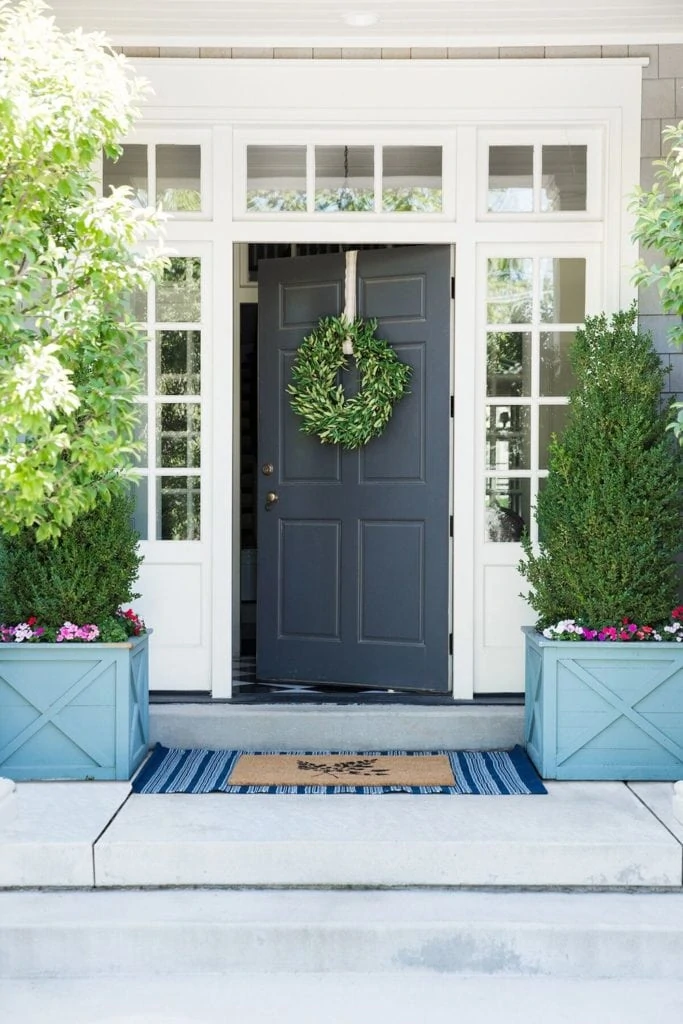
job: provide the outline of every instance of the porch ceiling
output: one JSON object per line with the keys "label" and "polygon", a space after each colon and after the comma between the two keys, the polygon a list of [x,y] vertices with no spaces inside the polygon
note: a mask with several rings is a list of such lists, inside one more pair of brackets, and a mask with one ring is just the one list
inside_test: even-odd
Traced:
{"label": "porch ceiling", "polygon": [[[51,6],[61,27],[105,30],[113,44],[136,46],[281,47],[375,47],[553,45],[683,42],[683,0],[143,0],[51,0]],[[344,18],[358,13],[375,15],[376,19],[371,25],[350,25]]]}

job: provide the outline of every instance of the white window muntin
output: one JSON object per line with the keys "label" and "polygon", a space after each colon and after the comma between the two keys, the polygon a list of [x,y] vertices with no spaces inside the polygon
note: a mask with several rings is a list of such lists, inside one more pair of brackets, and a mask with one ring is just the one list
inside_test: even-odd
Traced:
{"label": "white window muntin", "polygon": [[[210,399],[212,347],[210,333],[212,292],[211,279],[211,245],[176,242],[167,249],[169,257],[196,258],[200,260],[200,318],[195,321],[162,321],[156,319],[156,282],[151,284],[147,294],[147,319],[141,326],[147,337],[147,390],[136,400],[146,408],[147,457],[146,464],[139,469],[139,475],[147,484],[147,542],[171,545],[176,549],[180,545],[195,545],[209,539],[211,490],[211,404]],[[163,331],[200,332],[200,386],[197,394],[163,395],[157,391],[157,333]],[[163,467],[159,464],[157,438],[158,429],[157,411],[161,406],[172,404],[196,406],[200,409],[200,465],[196,467]],[[158,536],[159,504],[158,481],[161,477],[196,478],[200,486],[200,524],[199,537],[195,540],[163,540]]]}
{"label": "white window muntin", "polygon": [[[477,155],[478,194],[477,199],[477,219],[481,221],[518,222],[524,220],[531,220],[545,223],[555,221],[591,221],[600,219],[604,216],[603,179],[605,129],[599,126],[589,127],[541,127],[535,123],[510,129],[482,129],[478,132]],[[587,146],[587,193],[586,210],[541,211],[538,205],[542,182],[541,168],[542,146]],[[524,146],[533,147],[533,179],[534,209],[530,212],[498,212],[488,210],[489,166],[489,150],[490,146]]]}
{"label": "white window muntin", "polygon": [[150,206],[156,206],[157,185],[156,162],[156,146],[198,146],[200,150],[200,177],[201,211],[165,211],[165,216],[171,221],[207,221],[213,218],[213,181],[212,132],[205,130],[178,129],[162,128],[154,130],[145,127],[133,132],[122,141],[122,145],[144,145],[147,150],[148,192]]}
{"label": "white window muntin", "polygon": [[[274,220],[278,222],[311,219],[327,222],[356,220],[414,222],[452,221],[455,217],[456,172],[455,161],[455,132],[429,132],[422,130],[387,131],[381,132],[350,126],[336,126],[334,130],[328,129],[305,133],[296,128],[286,132],[282,130],[235,131],[233,153],[234,219],[253,221]],[[419,147],[424,146],[436,146],[442,149],[442,209],[439,213],[395,212],[382,211],[382,149],[391,146]],[[324,212],[315,210],[315,146],[374,146],[375,210],[364,212]],[[279,211],[255,212],[247,209],[247,150],[249,146],[269,146],[306,147],[306,183],[307,209],[301,212]]]}
{"label": "white window muntin", "polygon": [[[585,309],[587,316],[603,309],[602,264],[602,246],[589,243],[508,244],[487,244],[478,246],[477,273],[476,416],[475,453],[476,472],[475,535],[484,550],[495,551],[495,561],[499,562],[502,548],[514,552],[513,559],[519,558],[519,543],[492,540],[487,535],[485,517],[486,480],[491,479],[517,479],[530,481],[530,504],[532,511],[538,493],[539,481],[548,475],[548,470],[539,468],[539,409],[567,405],[566,397],[541,397],[539,385],[539,340],[542,333],[575,331],[582,324],[575,322],[544,322],[539,318],[540,259],[582,259],[586,261],[585,291]],[[489,324],[487,311],[488,289],[488,260],[497,258],[533,259],[533,311],[530,323]],[[487,396],[487,347],[492,325],[498,331],[520,333],[530,330],[532,336],[531,365],[531,395],[522,397]],[[485,424],[487,405],[505,405],[530,408],[530,460],[528,469],[488,468],[486,463],[487,445]],[[532,513],[529,530],[533,542],[537,541],[537,527]]]}

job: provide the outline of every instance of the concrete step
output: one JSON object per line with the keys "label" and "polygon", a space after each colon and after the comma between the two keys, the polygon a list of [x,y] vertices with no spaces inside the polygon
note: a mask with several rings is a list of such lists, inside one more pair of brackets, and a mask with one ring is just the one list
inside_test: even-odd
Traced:
{"label": "concrete step", "polygon": [[[437,886],[682,886],[682,826],[677,837],[630,788],[620,783],[547,783],[548,795],[491,797],[393,794],[382,796],[338,795],[131,795],[94,845],[94,878],[97,886],[178,886],[189,885],[338,887]],[[671,785],[652,784],[664,809],[671,817]]]}
{"label": "concrete step", "polygon": [[385,1024],[492,1024],[499,1021],[515,1024],[639,1024],[652,1019],[653,1007],[660,1022],[680,1022],[683,1018],[683,983],[674,981],[617,979],[603,980],[496,977],[494,984],[489,976],[470,978],[423,972],[381,974],[247,973],[204,976],[199,987],[195,977],[182,975],[122,979],[4,981],[2,988],[2,1005],[6,1021],[15,1024],[167,1024],[224,1024],[228,1021],[252,1024],[337,1024],[369,1020]]}
{"label": "concrete step", "polygon": [[473,706],[355,705],[236,705],[214,704],[152,704],[150,710],[151,741],[170,746],[282,751],[304,749],[362,750],[407,749],[419,750],[448,749],[506,749],[523,742],[523,707],[500,705]]}
{"label": "concrete step", "polygon": [[137,892],[29,892],[0,894],[0,979],[90,979],[119,977],[202,976],[249,972],[348,972],[362,974],[429,972],[442,975],[464,976],[602,979],[606,978],[679,980],[683,961],[683,894],[513,893],[430,891],[372,892],[177,890]]}
{"label": "concrete step", "polygon": [[53,887],[297,886],[330,888],[427,886],[610,887],[681,888],[683,881],[683,825],[673,816],[672,785],[667,783],[548,783],[546,796],[416,796],[396,793],[382,796],[226,795],[131,795],[129,783],[57,782],[17,784],[14,813],[0,817],[0,888]]}

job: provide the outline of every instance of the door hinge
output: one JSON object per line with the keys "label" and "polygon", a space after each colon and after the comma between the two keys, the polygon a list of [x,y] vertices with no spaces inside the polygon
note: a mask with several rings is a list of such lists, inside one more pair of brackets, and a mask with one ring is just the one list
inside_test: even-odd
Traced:
{"label": "door hinge", "polygon": [[453,655],[453,633],[449,633],[449,655]]}
{"label": "door hinge", "polygon": [[454,418],[454,397],[452,394],[450,397],[450,418]]}
{"label": "door hinge", "polygon": [[451,278],[451,298],[455,300],[455,278],[453,275]]}
{"label": "door hinge", "polygon": [[452,539],[453,536],[454,526],[454,519],[453,515],[449,515],[449,535]]}

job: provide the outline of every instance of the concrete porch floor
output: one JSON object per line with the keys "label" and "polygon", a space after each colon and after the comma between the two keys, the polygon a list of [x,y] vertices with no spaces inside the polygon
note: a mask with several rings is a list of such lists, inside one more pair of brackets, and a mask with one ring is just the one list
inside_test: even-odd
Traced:
{"label": "concrete porch floor", "polygon": [[681,888],[683,884],[683,825],[673,817],[671,783],[547,783],[548,796],[502,797],[388,796],[131,795],[129,783],[54,782],[18,784],[14,810],[0,808],[0,888],[39,887],[299,886],[304,887],[387,887],[456,886]]}
{"label": "concrete porch floor", "polygon": [[683,1020],[683,983],[658,980],[634,981],[627,979],[597,981],[514,978],[463,978],[429,973],[375,975],[248,972],[239,975],[203,976],[199,987],[196,977],[125,978],[87,980],[7,981],[3,983],[3,1005],[7,1020],[30,1024],[100,1024],[228,1024],[233,1021],[266,1024],[344,1024],[360,1018],[398,1024],[412,1024],[427,1020],[432,1024],[480,1024],[504,1019],[507,1024],[581,1024],[644,1024],[656,1009],[658,1019],[673,1022]]}

